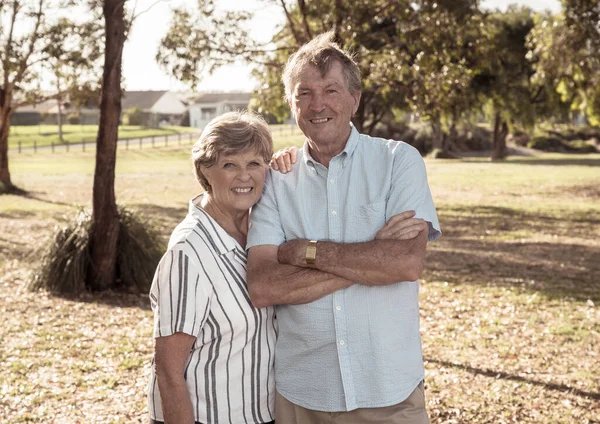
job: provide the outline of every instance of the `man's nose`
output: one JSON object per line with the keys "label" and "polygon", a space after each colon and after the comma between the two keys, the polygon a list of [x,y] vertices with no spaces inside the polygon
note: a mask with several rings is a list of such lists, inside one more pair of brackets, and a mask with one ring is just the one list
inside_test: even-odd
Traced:
{"label": "man's nose", "polygon": [[310,107],[312,111],[317,112],[321,112],[323,111],[325,107],[323,99],[323,96],[322,96],[318,94],[314,94],[311,98],[311,100]]}

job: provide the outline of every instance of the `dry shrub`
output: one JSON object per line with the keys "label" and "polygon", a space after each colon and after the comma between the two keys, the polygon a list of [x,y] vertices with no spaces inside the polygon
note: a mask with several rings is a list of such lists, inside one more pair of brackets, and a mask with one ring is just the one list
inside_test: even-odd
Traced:
{"label": "dry shrub", "polygon": [[[56,227],[50,240],[42,249],[40,264],[29,287],[32,290],[45,289],[54,294],[74,294],[89,290],[89,285],[87,281],[88,270],[91,262],[89,240],[90,242],[91,216],[88,211],[80,210],[72,223],[62,227]],[[154,271],[165,248],[163,241],[151,224],[144,222],[140,215],[124,208],[119,208],[119,217],[120,227],[117,258],[117,278],[111,289],[143,293],[148,292]]]}
{"label": "dry shrub", "polygon": [[145,293],[149,291],[154,272],[166,248],[165,244],[153,225],[140,219],[139,215],[122,207],[119,212],[120,216],[120,230],[118,246],[117,271],[119,285],[125,289]]}

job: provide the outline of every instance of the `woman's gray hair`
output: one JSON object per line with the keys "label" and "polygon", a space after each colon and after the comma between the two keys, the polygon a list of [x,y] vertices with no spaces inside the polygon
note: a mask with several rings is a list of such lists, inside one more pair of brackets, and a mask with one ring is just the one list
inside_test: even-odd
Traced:
{"label": "woman's gray hair", "polygon": [[323,77],[327,74],[333,62],[337,61],[343,66],[343,72],[348,89],[351,94],[355,94],[361,92],[361,76],[359,67],[351,55],[344,51],[338,44],[334,42],[334,31],[329,31],[314,38],[303,46],[289,58],[284,68],[282,78],[285,88],[285,98],[290,103],[292,99],[292,93],[298,74],[308,66],[315,66],[320,72]]}
{"label": "woman's gray hair", "polygon": [[192,158],[195,176],[201,185],[208,193],[212,190],[200,167],[211,167],[216,163],[221,155],[229,155],[243,152],[249,149],[254,149],[268,164],[271,159],[273,152],[273,142],[271,133],[265,120],[258,115],[247,111],[237,111],[223,114],[210,121],[204,129],[200,137],[195,143],[192,149]]}

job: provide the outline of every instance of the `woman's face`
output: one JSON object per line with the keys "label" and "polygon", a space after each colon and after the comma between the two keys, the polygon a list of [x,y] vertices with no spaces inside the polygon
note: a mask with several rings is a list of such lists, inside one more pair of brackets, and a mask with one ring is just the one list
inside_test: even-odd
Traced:
{"label": "woman's face", "polygon": [[201,170],[211,187],[211,197],[219,208],[232,213],[246,212],[258,201],[261,196],[268,167],[263,158],[252,148],[239,153],[228,155],[221,155],[212,167],[202,167]]}

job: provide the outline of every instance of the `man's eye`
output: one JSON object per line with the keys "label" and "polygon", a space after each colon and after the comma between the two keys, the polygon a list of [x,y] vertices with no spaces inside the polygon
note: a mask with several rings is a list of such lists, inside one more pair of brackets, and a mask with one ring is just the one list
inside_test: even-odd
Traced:
{"label": "man's eye", "polygon": [[331,94],[332,93],[337,93],[337,90],[333,89],[330,89],[326,91]]}

